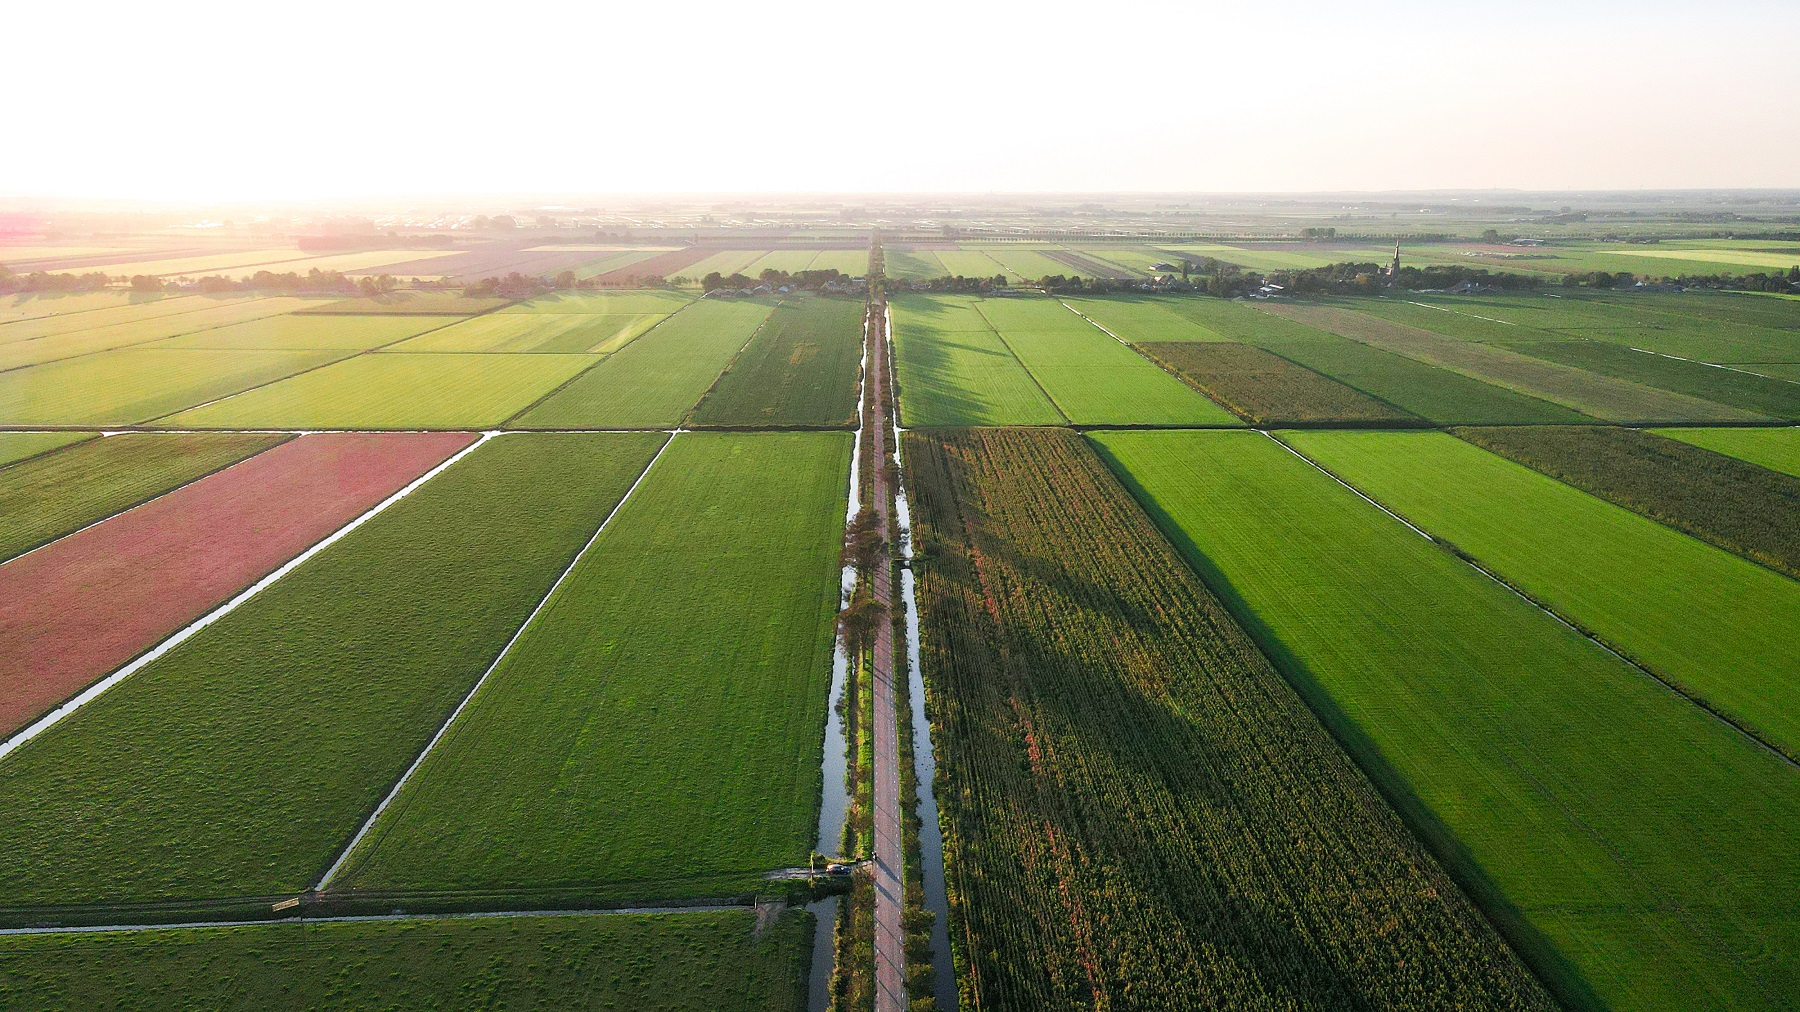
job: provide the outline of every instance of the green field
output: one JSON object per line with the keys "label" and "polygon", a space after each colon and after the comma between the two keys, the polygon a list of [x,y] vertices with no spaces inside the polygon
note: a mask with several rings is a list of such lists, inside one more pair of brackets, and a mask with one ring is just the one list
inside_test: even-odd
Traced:
{"label": "green field", "polygon": [[1145,297],[1065,298],[1065,303],[1121,339],[1135,343],[1187,341],[1204,342],[1224,342],[1233,340],[1171,310],[1163,301]]}
{"label": "green field", "polygon": [[984,247],[981,252],[1002,266],[1007,274],[1015,277],[1034,280],[1052,276],[1067,276],[1083,273],[1069,265],[1051,258],[1038,250],[1026,247],[1006,246]]}
{"label": "green field", "polygon": [[1525,353],[1562,364],[1653,386],[1778,418],[1800,419],[1800,384],[1751,373],[1760,367],[1752,365],[1731,369],[1637,351],[1619,344],[1593,340],[1536,342],[1521,347]]}
{"label": "green field", "polygon": [[1790,427],[1779,429],[1678,429],[1656,430],[1662,435],[1756,464],[1768,469],[1800,477],[1800,428]]}
{"label": "green field", "polygon": [[1800,776],[1792,765],[1603,651],[1361,500],[1263,435],[1225,432],[1114,432],[1093,437],[1174,541],[1382,789],[1567,1005],[1612,1009],[1785,1008],[1800,985],[1800,923],[1793,915],[1790,884],[1800,875],[1800,841],[1788,829],[1800,815]]}
{"label": "green field", "polygon": [[97,434],[92,432],[24,431],[0,431],[0,467],[4,467],[73,443],[92,438]]}
{"label": "green field", "polygon": [[968,250],[940,250],[933,253],[947,275],[975,278],[991,278],[997,275],[1010,274],[1000,263],[980,250]]}
{"label": "green field", "polygon": [[949,878],[965,1006],[1007,1008],[1186,1008],[1200,995],[1213,1008],[1550,1008],[1547,996],[1415,840],[1077,434],[1040,427],[908,433],[905,444],[918,520],[922,660],[936,716],[939,789],[949,827]]}
{"label": "green field", "polygon": [[14,338],[7,336],[7,325],[20,321],[46,319],[107,310],[117,311],[145,306],[153,302],[173,301],[181,296],[168,297],[112,290],[80,293],[45,292],[8,294],[0,297],[0,343]]}
{"label": "green field", "polygon": [[1467,552],[1510,583],[1739,722],[1754,728],[1791,756],[1800,757],[1800,713],[1791,704],[1800,685],[1800,656],[1793,652],[1789,630],[1800,627],[1800,584],[1443,433],[1307,432],[1284,437],[1292,446],[1415,524]]}
{"label": "green field", "polygon": [[804,978],[810,917],[791,911],[759,936],[753,912],[700,912],[666,916],[567,916],[341,922],[0,937],[0,1004],[11,1008],[116,1009],[177,1012],[199,1008],[253,1012],[281,1007],[319,1010],[521,1008],[577,1010],[626,1008],[648,1012],[800,1012],[806,1003]]}
{"label": "green field", "polygon": [[0,423],[32,425],[128,425],[145,423],[164,415],[321,366],[349,353],[328,351],[170,350],[127,348],[0,373]]}
{"label": "green field", "polygon": [[32,907],[276,896],[311,887],[637,476],[663,439],[659,434],[535,434],[498,437],[4,760],[0,771],[0,916],[33,921]]}
{"label": "green field", "polygon": [[589,355],[518,355],[377,353],[358,356],[195,409],[160,418],[158,424],[169,427],[224,428],[251,427],[356,429],[475,428],[497,426],[599,360]]}
{"label": "green field", "polygon": [[1067,420],[975,308],[971,297],[905,294],[890,301],[901,421],[911,427],[932,426],[1023,424],[1059,424]]}
{"label": "green field", "polygon": [[546,315],[565,314],[599,316],[667,316],[693,303],[693,297],[685,292],[657,290],[604,290],[600,291],[568,291],[551,293],[511,305],[497,311],[496,315]]}
{"label": "green field", "polygon": [[183,313],[117,323],[45,337],[0,344],[0,369],[8,370],[142,344],[166,338],[282,314],[313,304],[306,300],[294,298],[262,298],[217,304],[208,299],[206,307]]}
{"label": "green field", "polygon": [[815,250],[779,250],[765,253],[746,268],[743,273],[755,278],[765,270],[777,270],[792,274],[804,270],[809,269],[816,255]]}
{"label": "green field", "polygon": [[1314,425],[1327,423],[1354,426],[1422,425],[1422,420],[1346,385],[1254,346],[1230,342],[1181,341],[1138,344],[1139,350],[1243,418],[1256,425]]}
{"label": "green field", "polygon": [[821,786],[820,755],[838,595],[838,561],[851,438],[831,433],[680,434],[345,866],[344,884],[356,891],[564,892],[613,900],[747,893],[768,870],[805,863],[814,839]]}
{"label": "green field", "polygon": [[403,290],[384,295],[343,299],[312,303],[301,312],[309,314],[370,314],[375,315],[406,314],[473,315],[497,309],[510,303],[509,299],[468,297],[453,291],[409,291]]}
{"label": "green field", "polygon": [[668,427],[680,424],[724,369],[748,343],[773,310],[774,303],[765,300],[719,301],[707,300],[674,315],[511,422],[520,428],[607,428]]}
{"label": "green field", "polygon": [[703,278],[710,273],[717,273],[728,277],[735,273],[744,273],[746,269],[763,255],[763,251],[745,250],[725,250],[711,255],[689,266],[678,271],[679,275],[698,280]]}
{"label": "green field", "polygon": [[693,416],[696,425],[848,426],[855,423],[863,343],[864,303],[857,299],[819,296],[783,302],[699,405]]}
{"label": "green field", "polygon": [[816,253],[808,269],[815,270],[834,269],[847,276],[858,277],[866,275],[868,271],[869,255],[866,250],[827,250]]}
{"label": "green field", "polygon": [[[1455,311],[1430,315],[1427,327],[1468,329],[1482,324],[1495,334],[1510,323],[1515,340],[1585,338],[1713,363],[1800,362],[1800,336],[1790,327],[1758,322],[1767,318],[1742,306],[1751,300],[1731,301],[1719,296],[1711,303],[1697,303],[1692,296],[1666,300],[1661,294],[1599,293],[1572,292],[1564,295],[1540,294],[1491,295],[1468,298],[1420,295],[1414,301]],[[1487,317],[1498,325],[1469,319],[1474,316]],[[1395,310],[1390,302],[1382,301],[1383,313]]]}
{"label": "green field", "polygon": [[290,314],[226,326],[163,340],[150,345],[151,349],[312,350],[364,351],[397,342],[460,321],[463,317],[422,315],[362,316],[299,315]]}
{"label": "green field", "polygon": [[[127,297],[122,293],[111,292],[74,296],[39,296],[38,299],[58,308],[49,315],[36,315],[0,323],[0,344],[134,323],[252,301],[242,297],[200,296],[196,295],[174,296]],[[65,311],[60,308],[68,299],[75,308]],[[7,302],[28,297],[16,295],[7,297]]]}
{"label": "green field", "polygon": [[389,350],[403,352],[570,353],[611,353],[667,318],[660,314],[614,315],[588,315],[569,312],[531,314],[502,311],[468,319],[399,344]]}
{"label": "green field", "polygon": [[225,433],[123,433],[96,440],[74,433],[71,438],[85,442],[23,461],[0,472],[0,560],[6,560],[285,441],[286,436]]}
{"label": "green field", "polygon": [[884,269],[887,276],[899,278],[924,279],[944,276],[947,272],[935,252],[925,250],[907,251],[884,247]]}

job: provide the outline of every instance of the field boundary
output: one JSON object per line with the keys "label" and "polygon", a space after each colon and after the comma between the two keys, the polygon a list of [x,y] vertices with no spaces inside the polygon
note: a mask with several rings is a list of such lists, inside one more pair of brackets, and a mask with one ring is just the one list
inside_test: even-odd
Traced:
{"label": "field boundary", "polygon": [[301,916],[290,918],[122,924],[0,928],[0,937],[13,936],[123,932],[140,932],[339,923],[425,921],[532,917],[614,916],[625,915],[669,915],[682,913],[753,910],[754,904],[720,902],[683,905],[573,909],[520,910],[331,915],[313,917]]}
{"label": "field boundary", "polygon": [[777,302],[726,364],[713,379],[699,397],[685,412],[679,424],[683,426],[694,425],[700,408],[713,393],[724,378],[738,363],[743,355],[768,323],[789,299],[784,297]]}
{"label": "field boundary", "polygon": [[673,430],[634,481],[522,622],[494,659],[371,813],[315,885],[313,892],[324,892],[388,807],[398,796],[435,747],[547,605],[556,592],[630,499],[681,430]]}
{"label": "field boundary", "polygon": [[409,495],[496,436],[497,432],[489,431],[366,511],[193,622],[158,642],[117,670],[91,685],[0,743],[0,760],[25,743],[52,728],[77,710],[234,610],[316,555],[348,535],[395,503]]}
{"label": "field boundary", "polygon": [[971,303],[977,313],[982,317],[990,332],[994,334],[999,341],[1030,379],[1034,385],[1062,418],[1064,425],[1074,425],[1073,421],[1065,410],[1049,392],[1000,331],[979,307],[982,299],[978,298]]}
{"label": "field boundary", "polygon": [[[550,399],[626,348],[640,340],[672,318],[693,305],[700,300],[692,300],[666,315],[619,347],[601,355],[597,360],[574,374],[500,422],[500,428],[505,429],[524,415]],[[650,427],[639,431],[653,431],[658,427]],[[536,431],[552,431],[548,430],[531,430]]]}

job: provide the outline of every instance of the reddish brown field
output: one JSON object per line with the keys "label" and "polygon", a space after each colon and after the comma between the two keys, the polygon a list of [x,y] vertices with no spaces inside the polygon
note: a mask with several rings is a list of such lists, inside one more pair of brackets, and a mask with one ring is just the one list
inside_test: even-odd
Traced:
{"label": "reddish brown field", "polygon": [[598,286],[612,286],[621,284],[633,277],[671,276],[719,251],[715,248],[690,247],[685,249],[666,252],[624,267],[598,275],[593,281]]}
{"label": "reddish brown field", "polygon": [[465,433],[328,433],[302,436],[0,566],[0,710],[0,736],[11,733],[177,631],[336,530],[476,439]]}

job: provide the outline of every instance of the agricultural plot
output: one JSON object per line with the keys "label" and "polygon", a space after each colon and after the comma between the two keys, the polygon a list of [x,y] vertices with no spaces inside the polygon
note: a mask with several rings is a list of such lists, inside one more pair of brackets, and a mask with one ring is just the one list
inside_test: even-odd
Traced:
{"label": "agricultural plot", "polygon": [[1324,256],[1317,253],[1283,249],[1272,246],[1258,246],[1253,249],[1235,246],[1215,244],[1181,244],[1153,250],[1153,254],[1161,260],[1179,265],[1181,259],[1197,260],[1205,256],[1257,271],[1274,271],[1323,267],[1338,262],[1339,258]]}
{"label": "agricultural plot", "polygon": [[951,832],[947,857],[964,1008],[1186,1007],[1202,994],[1212,1007],[1550,1008],[1547,996],[1407,830],[1078,436],[1067,431],[1031,429],[906,436],[924,548],[920,565],[923,660],[937,714],[940,795]]}
{"label": "agricultural plot", "polygon": [[664,438],[657,434],[509,434],[490,441],[248,601],[0,761],[0,793],[9,814],[0,824],[0,915],[35,920],[31,907],[290,895],[313,885],[644,468]]}
{"label": "agricultural plot", "polygon": [[509,305],[513,300],[501,298],[484,298],[468,297],[456,292],[403,290],[381,295],[316,302],[297,312],[308,314],[400,315],[413,314],[436,315],[475,315]]}
{"label": "agricultural plot", "polygon": [[[1,732],[8,734],[178,631],[400,489],[475,439],[460,432],[404,435],[318,434],[286,442],[0,566],[0,594],[17,603],[0,616]],[[248,451],[281,441],[281,437],[244,437],[203,449]]]}
{"label": "agricultural plot", "polygon": [[[1793,522],[1800,514],[1800,479],[1728,455],[1640,430],[1618,427],[1501,427],[1453,429],[1458,437],[1608,501],[1800,579],[1800,527]],[[1758,433],[1768,430],[1722,430]]]}
{"label": "agricultural plot", "polygon": [[20,307],[18,311],[29,313],[0,324],[0,343],[57,335],[193,312],[200,309],[241,302],[245,300],[203,296],[131,296],[117,291],[64,296],[8,296],[1,304]]}
{"label": "agricultural plot", "polygon": [[820,296],[788,301],[777,307],[746,348],[702,400],[693,415],[696,425],[741,426],[847,426],[855,423],[863,342],[864,303],[860,300]]}
{"label": "agricultural plot", "polygon": [[1186,425],[1236,425],[1237,418],[1056,301],[1045,299],[998,299],[976,302],[976,306],[1062,414],[1075,424]]}
{"label": "agricultural plot", "polygon": [[134,425],[312,369],[350,354],[342,351],[285,351],[149,349],[134,346],[0,373],[0,425]]}
{"label": "agricultural plot", "polygon": [[632,428],[671,427],[681,423],[732,360],[747,345],[772,312],[775,304],[765,300],[721,301],[706,300],[677,313],[510,422],[516,428]]}
{"label": "agricultural plot", "polygon": [[625,270],[649,260],[658,255],[657,251],[642,250],[644,251],[614,252],[573,269],[577,279],[584,281],[617,270]]}
{"label": "agricultural plot", "polygon": [[816,250],[779,250],[765,253],[750,264],[743,273],[756,278],[762,271],[772,269],[792,273],[809,269],[816,256]]}
{"label": "agricultural plot", "polygon": [[1195,298],[1166,301],[1168,308],[1228,338],[1260,347],[1416,415],[1441,424],[1499,424],[1575,422],[1592,420],[1567,408],[1381,350],[1231,301]]}
{"label": "agricultural plot", "polygon": [[306,299],[279,297],[210,304],[191,311],[0,344],[0,371],[131,346],[251,320],[280,315],[310,304]]}
{"label": "agricultural plot", "polygon": [[615,291],[583,291],[555,292],[499,309],[496,315],[539,315],[570,314],[586,316],[667,316],[691,304],[694,300],[690,294],[675,291],[653,290],[619,290]]}
{"label": "agricultural plot", "polygon": [[1597,418],[1620,422],[1755,420],[1765,418],[1756,413],[1552,363],[1498,347],[1464,341],[1421,329],[1334,307],[1311,305],[1284,304],[1268,306],[1269,312],[1326,330],[1368,345],[1510,389],[1564,405]]}
{"label": "agricultural plot", "polygon": [[577,902],[735,894],[751,891],[766,871],[805,863],[814,840],[821,785],[819,762],[833,644],[849,435],[824,433],[678,434],[663,456],[345,865],[343,882],[356,893],[463,891],[564,895]]}
{"label": "agricultural plot", "polygon": [[160,419],[160,426],[178,428],[242,428],[246,427],[358,429],[478,428],[497,426],[599,360],[596,356],[561,354],[503,356],[443,353],[419,354],[383,353],[357,356],[281,381]]}
{"label": "agricultural plot", "polygon": [[395,352],[561,353],[611,353],[667,318],[663,315],[583,315],[571,313],[528,314],[502,311],[464,320],[404,342],[388,349]]}
{"label": "agricultural plot", "polygon": [[764,255],[764,251],[748,250],[725,250],[706,255],[702,258],[683,266],[678,272],[683,276],[698,280],[713,272],[728,277],[735,274],[745,274],[750,266]]}
{"label": "agricultural plot", "polygon": [[147,347],[151,350],[177,349],[285,351],[364,351],[400,342],[410,337],[450,325],[463,319],[457,316],[407,315],[360,316],[344,315],[297,315],[289,314],[211,329],[155,342]]}
{"label": "agricultural plot", "polygon": [[[1758,271],[1784,271],[1800,265],[1800,250],[1775,251],[1764,250],[1690,248],[1659,250],[1616,250],[1613,255],[1647,259],[1651,261],[1664,260],[1721,265],[1709,273],[1748,273]],[[1640,273],[1668,270],[1668,266],[1647,262]]]}
{"label": "agricultural plot", "polygon": [[1700,1005],[1746,1009],[1785,1007],[1800,984],[1800,927],[1791,916],[1787,885],[1800,875],[1800,844],[1786,828],[1800,813],[1800,777],[1786,761],[1623,663],[1366,503],[1264,435],[1228,432],[1109,432],[1092,437],[1193,566],[1226,602],[1345,746],[1564,1003],[1576,1007],[1687,1009]]}
{"label": "agricultural plot", "polygon": [[884,247],[884,272],[891,277],[914,279],[924,279],[940,277],[949,273],[933,251],[923,250],[903,250]]}
{"label": "agricultural plot", "polygon": [[900,414],[904,424],[911,427],[1013,424],[1060,424],[1067,420],[967,298],[951,296],[906,295],[891,300]]}
{"label": "agricultural plot", "polygon": [[0,1001],[17,1008],[129,1008],[153,1012],[179,1012],[197,1007],[235,1011],[292,1008],[323,1010],[466,1008],[473,1002],[491,1008],[632,1009],[647,1012],[792,1012],[804,1005],[808,915],[791,911],[761,932],[749,911],[696,912],[670,916],[550,916],[300,924],[0,937]]}
{"label": "agricultural plot", "polygon": [[[1553,339],[1594,339],[1700,361],[1728,364],[1754,362],[1800,362],[1800,335],[1789,329],[1728,318],[1734,310],[1715,309],[1705,316],[1692,311],[1692,301],[1665,302],[1660,296],[1613,293],[1572,293],[1568,296],[1532,295],[1489,296],[1465,301],[1447,297],[1419,296],[1420,303],[1456,309],[1455,313],[1435,314],[1431,326],[1444,326],[1447,319],[1477,315],[1512,324],[1527,337],[1532,329]],[[1473,325],[1465,318],[1459,326]]]}
{"label": "agricultural plot", "polygon": [[1800,419],[1800,384],[1757,374],[1758,365],[1726,368],[1639,351],[1611,342],[1593,340],[1536,342],[1519,348],[1527,354],[1550,361],[1704,399],[1777,418]]}
{"label": "agricultural plot", "polygon": [[1800,687],[1800,656],[1793,651],[1789,630],[1800,627],[1800,584],[1442,433],[1296,433],[1287,438],[1298,450],[1419,526],[1475,557],[1483,566],[1738,723],[1751,728],[1792,757],[1800,758],[1800,714],[1790,705]]}
{"label": "agricultural plot", "polygon": [[1164,343],[1139,343],[1139,350],[1245,420],[1257,425],[1286,425],[1401,426],[1425,424],[1423,420],[1346,385],[1259,348],[1230,342],[1183,341]]}
{"label": "agricultural plot", "polygon": [[945,274],[973,278],[991,278],[997,275],[1008,274],[1001,264],[985,253],[978,250],[942,250],[934,252],[936,259],[942,264]]}
{"label": "agricultural plot", "polygon": [[817,252],[808,269],[815,270],[834,269],[847,276],[860,278],[868,273],[869,253],[865,250],[826,250]]}
{"label": "agricultural plot", "polygon": [[[98,433],[88,432],[67,432],[51,431],[37,432],[15,431],[0,431],[0,469],[43,454],[64,446],[96,437]],[[0,558],[4,558],[4,553],[0,551]]]}
{"label": "agricultural plot", "polygon": [[236,268],[259,268],[282,272],[290,269],[277,265],[312,258],[310,254],[296,248],[290,247],[184,257],[109,262],[94,266],[64,268],[52,273],[76,274],[99,270],[113,277],[145,275],[160,277],[193,276],[220,274]]}
{"label": "agricultural plot", "polygon": [[1048,256],[1043,251],[1024,247],[1002,246],[981,249],[988,257],[1001,265],[1010,276],[1034,280],[1049,276],[1068,276],[1074,272],[1069,265]]}
{"label": "agricultural plot", "polygon": [[21,448],[49,448],[60,444],[43,437],[59,437],[62,443],[85,443],[19,462],[0,473],[0,561],[3,561],[271,447],[287,438],[280,435],[206,433],[124,433],[96,440],[93,433],[0,433],[0,447],[12,446],[20,436],[29,439]]}
{"label": "agricultural plot", "polygon": [[1171,310],[1160,300],[1130,296],[1116,297],[1063,299],[1064,303],[1120,339],[1134,343],[1187,341],[1204,342],[1224,342],[1233,340]]}
{"label": "agricultural plot", "polygon": [[1660,435],[1753,463],[1764,468],[1800,477],[1800,428],[1789,427],[1780,429],[1755,429],[1739,428],[1717,429],[1676,429],[1658,430]]}

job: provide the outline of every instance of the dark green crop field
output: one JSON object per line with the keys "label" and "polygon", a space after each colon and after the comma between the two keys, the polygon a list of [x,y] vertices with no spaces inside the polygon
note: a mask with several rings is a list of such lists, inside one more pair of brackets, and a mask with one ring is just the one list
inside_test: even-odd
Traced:
{"label": "dark green crop field", "polygon": [[292,437],[278,434],[209,433],[126,433],[90,440],[23,461],[0,471],[0,562],[270,448]]}
{"label": "dark green crop field", "polygon": [[1756,373],[1757,364],[1728,369],[1640,351],[1608,341],[1539,341],[1520,348],[1527,354],[1597,373],[1609,375],[1764,414],[1773,418],[1800,419],[1800,384]]}
{"label": "dark green crop field", "polygon": [[749,892],[766,871],[804,863],[812,845],[821,788],[820,756],[838,591],[838,564],[851,438],[839,433],[681,434],[375,827],[346,868],[345,885],[357,891],[558,893],[649,900]]}
{"label": "dark green crop field", "polygon": [[701,402],[693,417],[697,425],[750,426],[850,426],[855,422],[863,341],[864,304],[860,300],[823,296],[789,301],[777,308],[744,351]]}
{"label": "dark green crop field", "polygon": [[482,447],[229,614],[0,761],[0,912],[59,905],[201,900],[294,893],[314,883],[640,472],[664,438],[659,434],[502,436]]}
{"label": "dark green crop field", "polygon": [[1552,1008],[1540,987],[1397,819],[1214,597],[1194,577],[1080,437],[1064,429],[1013,429],[909,434],[905,447],[919,499],[924,664],[938,712],[940,802],[952,827],[947,847],[964,1005],[971,1009],[1180,1008],[1201,995],[1218,1008]]}
{"label": "dark green crop field", "polygon": [[495,1009],[593,1010],[625,1008],[650,1012],[795,1012],[804,1007],[805,938],[811,917],[792,911],[758,935],[750,911],[684,913],[676,916],[569,916],[338,922],[0,938],[0,1006],[22,1009],[244,1010]]}
{"label": "dark green crop field", "polygon": [[1424,425],[1424,420],[1330,378],[1255,346],[1228,342],[1183,341],[1139,344],[1140,350],[1246,420],[1259,425]]}
{"label": "dark green crop field", "polygon": [[1475,427],[1452,430],[1456,436],[1608,501],[1800,579],[1800,478],[1645,431],[1623,427]]}
{"label": "dark green crop field", "polygon": [[1258,433],[1114,433],[1092,437],[1171,539],[1381,788],[1565,1004],[1579,1008],[1687,1009],[1783,1009],[1800,987],[1800,920],[1794,917],[1791,884],[1800,874],[1800,840],[1788,829],[1800,816],[1800,775],[1786,760],[1611,656]]}

